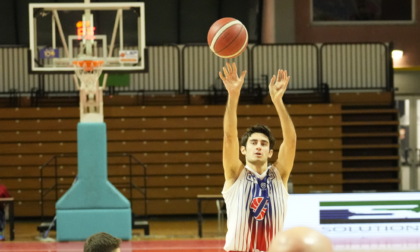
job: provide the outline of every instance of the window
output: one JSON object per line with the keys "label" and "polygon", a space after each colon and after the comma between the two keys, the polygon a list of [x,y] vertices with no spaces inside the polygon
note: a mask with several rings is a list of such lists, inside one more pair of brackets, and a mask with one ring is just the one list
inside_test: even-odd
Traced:
{"label": "window", "polygon": [[412,24],[415,19],[414,15],[415,5],[414,0],[339,0],[311,0],[311,15],[313,24],[341,25],[346,24],[352,25],[357,24]]}

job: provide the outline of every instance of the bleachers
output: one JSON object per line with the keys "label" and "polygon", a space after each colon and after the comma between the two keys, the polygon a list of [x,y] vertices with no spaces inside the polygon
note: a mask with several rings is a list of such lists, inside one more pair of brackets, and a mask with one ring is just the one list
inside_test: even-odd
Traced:
{"label": "bleachers", "polygon": [[[170,106],[108,106],[104,108],[108,142],[108,172],[110,181],[127,197],[131,200],[134,213],[138,215],[195,214],[197,209],[196,194],[217,194],[221,192],[224,180],[222,165],[222,121],[225,105],[175,105]],[[293,104],[287,106],[297,130],[298,140],[295,164],[291,178],[295,193],[326,192],[347,192],[355,190],[391,190],[398,187],[398,136],[396,110],[388,107],[354,107],[350,101],[343,105],[339,102],[327,104]],[[77,136],[76,127],[79,120],[78,107],[46,107],[40,108],[26,107],[22,108],[1,108],[0,155],[0,182],[8,187],[16,200],[16,216],[53,216],[55,212],[55,202],[70,186],[77,174]],[[242,105],[238,108],[238,124],[241,135],[249,125],[260,123],[270,126],[278,140],[276,152],[281,139],[281,129],[274,107],[268,104]],[[216,213],[216,207],[210,202],[203,207],[207,213]]]}

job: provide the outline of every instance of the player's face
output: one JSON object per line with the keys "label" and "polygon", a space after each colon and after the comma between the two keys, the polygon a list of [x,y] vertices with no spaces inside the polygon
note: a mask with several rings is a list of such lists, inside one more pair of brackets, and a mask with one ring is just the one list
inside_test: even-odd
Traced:
{"label": "player's face", "polygon": [[252,163],[256,162],[261,163],[259,162],[264,163],[272,156],[273,152],[270,148],[269,140],[267,136],[261,133],[253,133],[248,139],[245,149],[242,145],[241,150],[242,154],[245,155],[247,161]]}

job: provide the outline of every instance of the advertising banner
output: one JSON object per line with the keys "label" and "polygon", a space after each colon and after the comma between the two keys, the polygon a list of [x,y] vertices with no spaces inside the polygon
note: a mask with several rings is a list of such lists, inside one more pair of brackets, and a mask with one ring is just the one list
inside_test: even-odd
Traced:
{"label": "advertising banner", "polygon": [[338,193],[316,194],[290,194],[285,224],[285,229],[296,226],[304,226],[311,227],[320,231],[329,237],[334,238],[348,238],[352,237],[356,238],[377,237],[420,237],[420,192],[406,192],[376,193]]}

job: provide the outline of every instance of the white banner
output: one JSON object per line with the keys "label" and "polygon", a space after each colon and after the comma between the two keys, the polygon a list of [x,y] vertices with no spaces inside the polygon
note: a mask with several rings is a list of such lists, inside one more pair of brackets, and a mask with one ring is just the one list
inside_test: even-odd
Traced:
{"label": "white banner", "polygon": [[347,193],[313,194],[290,194],[284,229],[286,229],[297,226],[307,226],[318,230],[331,238],[363,238],[367,237],[371,238],[376,237],[420,237],[420,192],[394,192],[392,193]]}

